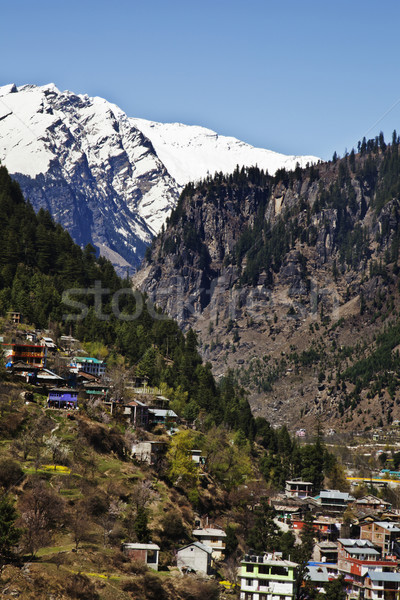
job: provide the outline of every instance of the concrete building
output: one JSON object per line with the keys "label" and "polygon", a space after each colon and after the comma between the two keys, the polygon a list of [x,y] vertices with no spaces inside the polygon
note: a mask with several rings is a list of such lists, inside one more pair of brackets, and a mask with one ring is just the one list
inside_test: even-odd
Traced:
{"label": "concrete building", "polygon": [[181,570],[191,569],[199,573],[207,574],[211,574],[211,569],[212,549],[208,546],[205,545],[200,542],[194,542],[181,548],[177,552],[177,567]]}
{"label": "concrete building", "polygon": [[241,583],[240,600],[293,600],[296,596],[296,572],[298,565],[292,561],[283,560],[277,555],[268,554],[263,556],[246,555],[241,563],[240,575]]}
{"label": "concrete building", "polygon": [[97,377],[101,377],[105,374],[106,368],[106,364],[104,361],[91,357],[81,357],[77,356],[72,359],[70,366],[72,372],[77,373],[81,370]]}
{"label": "concrete building", "polygon": [[134,442],[132,446],[132,458],[135,458],[139,461],[144,462],[151,465],[155,464],[159,458],[163,455],[166,449],[166,443],[157,441],[143,441],[139,442]]}
{"label": "concrete building", "polygon": [[214,528],[200,528],[192,531],[193,536],[195,537],[205,545],[212,548],[212,558],[216,560],[222,559],[225,551],[225,542],[226,534],[223,530]]}
{"label": "concrete building", "polygon": [[32,367],[45,368],[47,352],[46,346],[38,344],[32,344],[12,343],[10,344],[3,344],[3,348],[6,359],[6,366],[11,366],[15,363],[21,361]]}
{"label": "concrete building", "polygon": [[296,479],[285,481],[285,492],[286,496],[291,497],[297,497],[302,498],[307,497],[312,495],[313,486],[312,482],[306,482],[296,478]]}
{"label": "concrete building", "polygon": [[400,596],[400,573],[371,570],[366,574],[364,586],[364,598],[367,600],[397,600]]}
{"label": "concrete building", "polygon": [[78,402],[78,391],[68,388],[55,388],[49,390],[47,404],[49,408],[68,409],[76,409]]}
{"label": "concrete building", "polygon": [[375,548],[371,541],[367,540],[340,538],[338,540],[338,573],[344,575],[347,583],[349,598],[360,598],[365,590],[365,582],[367,573],[376,572],[393,572],[397,567],[397,560],[393,557],[382,558],[379,551]]}
{"label": "concrete building", "polygon": [[399,523],[393,523],[389,521],[378,521],[374,522],[366,523],[360,525],[360,539],[368,540],[381,550],[382,556],[391,555],[394,553],[395,549],[400,549],[400,545],[396,548],[399,543],[400,537],[400,527]]}

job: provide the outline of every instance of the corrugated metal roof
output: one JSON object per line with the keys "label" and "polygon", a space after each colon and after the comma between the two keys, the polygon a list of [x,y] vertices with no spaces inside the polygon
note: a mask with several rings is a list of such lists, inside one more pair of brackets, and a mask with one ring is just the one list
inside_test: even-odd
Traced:
{"label": "corrugated metal roof", "polygon": [[226,537],[226,533],[222,530],[213,528],[205,528],[203,529],[197,529],[192,531],[192,534],[196,536],[205,536],[222,537]]}
{"label": "corrugated metal roof", "polygon": [[341,492],[337,490],[322,490],[320,493],[320,498],[331,499],[339,499],[347,501],[351,500],[355,499],[349,494],[345,492]]}
{"label": "corrugated metal roof", "polygon": [[346,548],[346,550],[350,553],[348,554],[365,555],[375,556],[380,554],[378,551],[372,548]]}
{"label": "corrugated metal roof", "polygon": [[400,527],[399,529],[398,523],[384,522],[386,521],[378,522],[378,520],[375,524],[381,527],[390,531],[396,532],[400,532]]}
{"label": "corrugated metal roof", "polygon": [[310,565],[307,565],[307,570],[309,574],[311,581],[316,582],[327,582],[329,581],[329,577],[328,572],[326,567]]}
{"label": "corrugated metal roof", "polygon": [[142,543],[123,543],[123,547],[124,549],[133,550],[160,550],[160,548],[157,544],[149,543],[148,544]]}
{"label": "corrugated metal roof", "polygon": [[371,580],[375,581],[396,582],[400,582],[400,573],[388,572],[383,572],[371,570],[372,571],[368,571],[368,576],[369,576]]}

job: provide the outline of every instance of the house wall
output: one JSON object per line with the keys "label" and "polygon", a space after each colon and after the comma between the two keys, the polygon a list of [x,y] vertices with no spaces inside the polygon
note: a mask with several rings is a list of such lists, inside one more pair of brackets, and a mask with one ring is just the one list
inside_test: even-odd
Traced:
{"label": "house wall", "polygon": [[146,563],[146,561],[147,551],[143,549],[126,549],[125,552],[128,557],[132,560],[134,560]]}
{"label": "house wall", "polygon": [[223,557],[224,552],[225,548],[225,538],[219,539],[215,537],[205,536],[201,536],[196,533],[196,536],[203,544],[212,548],[212,557],[218,560]]}
{"label": "house wall", "polygon": [[209,554],[205,551],[200,549],[195,546],[190,546],[177,552],[177,565],[180,569],[184,566],[190,567],[197,571],[208,574],[209,570],[210,563]]}

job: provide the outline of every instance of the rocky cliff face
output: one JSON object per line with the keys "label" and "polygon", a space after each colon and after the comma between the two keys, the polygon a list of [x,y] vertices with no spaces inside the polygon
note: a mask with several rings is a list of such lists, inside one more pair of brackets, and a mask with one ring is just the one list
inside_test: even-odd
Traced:
{"label": "rocky cliff face", "polygon": [[315,157],[286,156],[262,149],[257,149],[238,140],[221,136],[205,128],[175,124],[164,124],[130,118],[116,106],[103,99],[59,91],[53,84],[40,87],[32,85],[18,87],[11,85],[0,88],[0,159],[20,185],[25,196],[29,198],[35,209],[46,208],[71,234],[78,244],[92,243],[117,266],[138,266],[151,239],[160,229],[171,209],[175,206],[183,185],[217,171],[230,172],[237,164],[245,165],[257,164],[273,173],[279,167],[295,168],[296,164],[317,161]]}
{"label": "rocky cliff face", "polygon": [[[400,199],[394,181],[398,181],[399,163],[398,144],[390,148],[348,157],[337,162],[265,178],[258,171],[238,172],[230,178],[217,177],[199,186],[186,188],[176,209],[172,212],[167,228],[153,243],[151,255],[134,281],[154,301],[180,322],[183,328],[192,327],[198,333],[204,358],[210,360],[217,377],[232,368],[238,380],[250,390],[253,411],[281,423],[298,424],[321,414],[333,423],[349,419],[349,407],[369,403],[367,389],[353,401],[354,383],[339,385],[341,373],[360,357],[356,347],[373,338],[383,325],[373,315],[379,292],[393,297],[385,319],[395,315],[398,298],[397,278],[388,280],[387,270],[397,269],[399,238]],[[381,401],[376,400],[374,407],[378,414],[382,409]],[[352,348],[344,359],[342,348]],[[365,419],[364,409],[360,409],[359,420]],[[393,174],[388,176],[389,163]],[[370,406],[365,413],[373,414]]]}

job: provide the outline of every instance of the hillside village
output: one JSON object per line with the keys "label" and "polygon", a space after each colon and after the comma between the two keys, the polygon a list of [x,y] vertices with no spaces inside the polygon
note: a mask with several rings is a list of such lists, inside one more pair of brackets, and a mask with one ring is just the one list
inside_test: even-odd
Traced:
{"label": "hillside village", "polygon": [[[369,440],[359,440],[366,450],[375,444],[375,459],[357,463],[363,455],[346,456],[348,474],[338,462],[335,476],[322,478],[320,489],[294,472],[281,489],[248,474],[241,479],[246,485],[225,486],[216,480],[207,451],[196,446],[199,424],[182,418],[173,410],[164,390],[128,371],[122,381],[104,359],[88,355],[77,338],[23,325],[23,315],[12,311],[2,325],[3,385],[7,385],[15,413],[24,414],[25,423],[34,418],[42,423],[40,444],[21,423],[4,435],[0,460],[0,482],[5,492],[17,495],[25,531],[9,556],[2,546],[2,596],[24,598],[26,580],[36,588],[36,574],[45,572],[50,586],[57,586],[50,565],[72,577],[68,597],[105,598],[102,581],[115,581],[128,598],[152,598],[147,587],[150,573],[168,574],[178,598],[235,597],[245,600],[261,600],[328,597],[347,598],[396,599],[400,591],[400,502],[396,490],[400,480],[400,472],[396,471],[400,454],[396,454],[396,422],[390,431],[375,430]],[[85,526],[86,513],[77,514],[76,509],[89,510],[84,498],[89,492],[71,480],[78,478],[92,479],[98,491],[98,460],[110,463],[104,472],[109,486],[116,486],[110,473],[126,470],[130,475],[118,484],[126,489],[107,490],[102,508],[100,491],[91,496],[91,514],[97,534]],[[24,498],[52,492],[45,501],[54,503],[54,492],[63,498],[64,523],[54,517],[45,518],[48,536],[24,508]],[[131,514],[131,524],[120,527],[129,507],[127,483],[134,488],[136,507]],[[337,454],[342,444],[331,431],[325,439]],[[17,577],[8,561],[14,552],[13,564],[25,565]],[[162,508],[158,528],[148,518]],[[82,439],[83,430],[92,448],[88,457]],[[77,556],[91,567],[76,569]],[[166,585],[152,576],[150,588]],[[2,404],[3,422],[11,410]],[[186,595],[186,590],[200,589],[200,595]],[[324,483],[336,483],[340,489],[329,489]],[[298,438],[306,436],[305,430],[297,430]],[[70,447],[80,440],[82,448]]]}
{"label": "hillside village", "polygon": [[[392,182],[399,160],[400,139],[395,135],[390,149],[379,140],[340,161],[318,167],[329,180],[338,178],[328,194],[314,185],[318,173],[309,167],[290,176],[282,172],[273,180],[257,170],[236,172],[229,181],[220,177],[201,183],[214,208],[215,195],[246,190],[246,197],[268,209],[268,198],[261,186],[295,188],[302,179],[314,190],[315,204],[302,211],[294,205],[292,226],[300,214],[309,220],[309,252],[316,246],[311,221],[317,214],[322,220],[332,204],[341,216],[347,251],[353,247],[353,229],[359,210],[356,203],[349,222],[345,195],[379,168],[390,174],[379,180],[381,221],[375,223],[370,188],[365,184],[377,244],[362,234],[364,274],[342,297],[357,312],[335,321],[327,317],[329,306],[321,301],[308,332],[309,349],[293,346],[280,352],[276,367],[267,368],[268,357],[259,359],[259,370],[266,375],[265,386],[277,396],[280,370],[296,380],[296,392],[302,399],[302,376],[313,379],[313,410],[302,409],[292,394],[279,406],[265,404],[265,416],[250,408],[248,393],[232,368],[216,378],[211,365],[200,355],[201,339],[191,327],[181,327],[150,301],[146,290],[132,292],[129,280],[118,278],[110,262],[99,256],[91,245],[81,249],[44,209],[36,214],[4,167],[0,166],[0,330],[2,354],[0,365],[0,592],[3,597],[42,600],[156,600],[192,600],[236,598],[243,600],[353,600],[360,598],[396,599],[400,593],[400,438],[399,321],[397,201],[389,200],[392,220],[385,227],[386,183],[392,199]],[[205,246],[185,220],[184,205],[207,207],[189,185],[167,227],[182,225],[182,252],[196,267],[192,272],[197,288],[204,286],[195,273],[204,272]],[[162,245],[166,264],[175,269],[179,247],[163,234],[152,249],[149,266],[157,282],[157,243]],[[332,276],[345,282],[347,269],[357,270],[360,260],[344,254],[340,273],[332,269]],[[356,331],[362,335],[368,325],[371,340],[349,347]],[[262,239],[277,242],[281,231],[265,228]],[[233,321],[223,326],[231,337],[240,337]],[[286,249],[275,264],[272,280],[277,278]],[[257,284],[264,263],[256,263],[253,281]],[[365,262],[371,251],[376,252],[368,273]],[[85,303],[64,301],[70,292]],[[271,324],[275,336],[280,316],[276,313]],[[282,422],[286,403],[292,418]],[[385,302],[380,296],[383,287],[391,292]],[[259,258],[268,259],[270,248],[266,246]],[[65,306],[85,309],[65,314]],[[292,324],[293,311],[286,314],[286,323]],[[297,228],[292,241],[301,242]],[[242,210],[239,193],[236,204]]]}

